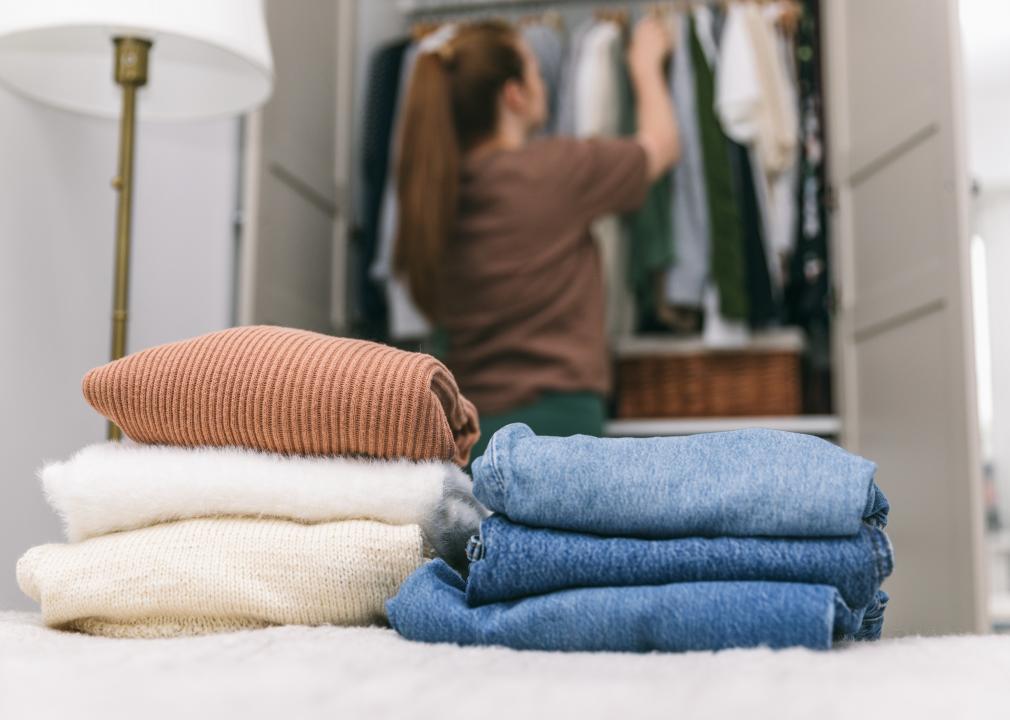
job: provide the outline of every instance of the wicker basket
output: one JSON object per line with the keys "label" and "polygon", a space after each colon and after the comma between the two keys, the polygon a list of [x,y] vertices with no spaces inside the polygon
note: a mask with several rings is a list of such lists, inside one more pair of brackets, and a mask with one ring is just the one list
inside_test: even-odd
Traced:
{"label": "wicker basket", "polygon": [[617,349],[617,418],[777,416],[801,414],[802,408],[800,373],[800,355],[803,345],[799,331],[782,330],[755,336],[745,348],[712,351],[697,340],[686,341],[661,338],[633,338],[621,343]]}

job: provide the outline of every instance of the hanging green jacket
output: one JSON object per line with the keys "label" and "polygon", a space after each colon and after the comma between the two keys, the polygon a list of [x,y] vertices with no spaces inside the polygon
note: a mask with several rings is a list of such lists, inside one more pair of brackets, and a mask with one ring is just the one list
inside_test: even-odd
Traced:
{"label": "hanging green jacket", "polygon": [[698,119],[709,209],[711,234],[711,277],[719,292],[721,315],[730,320],[746,320],[749,312],[746,284],[743,248],[743,228],[734,187],[728,140],[721,127],[715,109],[715,93],[713,73],[697,35],[697,29],[692,18],[690,36],[692,60],[694,64]]}
{"label": "hanging green jacket", "polygon": [[[672,220],[672,173],[667,172],[653,184],[642,207],[638,210],[625,216],[624,221],[625,230],[629,238],[628,257],[628,282],[636,302],[636,318],[638,323],[655,315],[655,285],[659,276],[669,268],[675,261]],[[635,110],[635,100],[622,45],[620,49],[620,56],[615,60],[621,66],[621,135],[633,135],[637,130],[637,120]]]}

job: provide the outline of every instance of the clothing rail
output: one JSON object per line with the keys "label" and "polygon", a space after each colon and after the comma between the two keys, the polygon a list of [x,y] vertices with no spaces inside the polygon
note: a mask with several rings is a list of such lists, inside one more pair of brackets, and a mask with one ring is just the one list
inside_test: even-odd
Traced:
{"label": "clothing rail", "polygon": [[[416,16],[472,12],[479,12],[536,9],[561,9],[565,6],[605,5],[610,6],[620,5],[643,6],[662,4],[654,0],[588,0],[566,3],[555,0],[400,0],[399,5],[400,10],[407,15]],[[713,5],[717,0],[705,0]]]}

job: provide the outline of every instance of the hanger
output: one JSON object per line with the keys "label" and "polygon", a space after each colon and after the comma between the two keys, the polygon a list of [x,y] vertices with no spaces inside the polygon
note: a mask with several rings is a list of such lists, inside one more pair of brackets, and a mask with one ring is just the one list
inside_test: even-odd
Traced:
{"label": "hanger", "polygon": [[563,17],[557,10],[548,10],[542,14],[542,23],[552,28],[559,33],[564,33],[565,29],[565,22]]}
{"label": "hanger", "polygon": [[673,3],[660,3],[656,2],[647,6],[646,10],[646,14],[651,17],[658,19],[662,19],[675,11]]}
{"label": "hanger", "polygon": [[[680,36],[680,24],[685,16],[686,18],[687,11],[681,10],[672,2],[658,3],[650,5],[647,11],[649,15],[659,21],[665,28],[671,40],[672,46],[676,45],[677,40]],[[682,1],[681,6],[687,6]],[[673,46],[671,50],[676,50]]]}
{"label": "hanger", "polygon": [[439,29],[444,24],[440,21],[426,20],[421,20],[414,23],[411,28],[411,37],[414,42],[418,42]]}
{"label": "hanger", "polygon": [[612,9],[600,8],[595,11],[594,15],[597,21],[604,22],[611,22],[616,24],[623,33],[627,33],[629,29],[630,23],[628,11],[623,9]]}
{"label": "hanger", "polygon": [[564,33],[565,29],[564,19],[558,11],[554,10],[547,10],[542,13],[525,15],[517,23],[520,27],[532,25],[543,25],[552,29],[559,33]]}
{"label": "hanger", "polygon": [[796,0],[780,0],[780,12],[776,22],[778,26],[788,38],[794,37],[804,13],[804,9],[802,4]]}

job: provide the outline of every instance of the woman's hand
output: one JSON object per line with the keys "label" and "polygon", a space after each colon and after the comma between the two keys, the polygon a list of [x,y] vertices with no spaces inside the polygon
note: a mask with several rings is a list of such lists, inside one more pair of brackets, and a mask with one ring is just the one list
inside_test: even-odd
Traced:
{"label": "woman's hand", "polygon": [[651,14],[641,19],[636,25],[628,53],[628,61],[633,73],[657,71],[661,69],[666,58],[672,50],[672,41],[668,26],[660,17]]}

